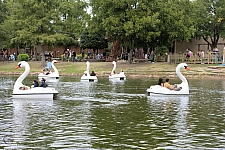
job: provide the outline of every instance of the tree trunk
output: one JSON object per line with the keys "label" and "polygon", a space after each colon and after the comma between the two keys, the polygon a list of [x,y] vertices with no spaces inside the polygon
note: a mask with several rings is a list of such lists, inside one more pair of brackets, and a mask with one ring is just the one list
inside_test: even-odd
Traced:
{"label": "tree trunk", "polygon": [[18,46],[17,52],[16,56],[17,54],[17,58],[20,53],[20,47]]}
{"label": "tree trunk", "polygon": [[44,49],[42,45],[38,45],[37,49],[41,52],[42,59],[41,60],[41,66],[44,67],[45,65],[45,56]]}
{"label": "tree trunk", "polygon": [[95,59],[95,57],[96,49],[93,49],[93,59]]}
{"label": "tree trunk", "polygon": [[34,60],[37,61],[37,48],[34,48]]}
{"label": "tree trunk", "polygon": [[128,63],[131,64],[132,62],[132,58],[133,50],[132,48],[128,54]]}
{"label": "tree trunk", "polygon": [[112,46],[110,54],[108,58],[108,61],[117,61],[117,58],[121,50],[120,41],[117,40],[116,42],[115,40]]}

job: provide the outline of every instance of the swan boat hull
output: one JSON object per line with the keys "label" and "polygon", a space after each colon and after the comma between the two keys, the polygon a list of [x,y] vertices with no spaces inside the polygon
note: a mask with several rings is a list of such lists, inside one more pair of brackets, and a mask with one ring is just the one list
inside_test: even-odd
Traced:
{"label": "swan boat hull", "polygon": [[38,78],[43,78],[48,79],[46,78],[55,79],[59,79],[59,75],[55,74],[56,73],[51,73],[48,75],[46,75],[42,73],[41,72],[38,76]]}
{"label": "swan boat hull", "polygon": [[112,74],[114,75],[110,75],[109,78],[111,80],[116,80],[121,81],[122,80],[126,80],[126,76],[125,75],[117,74]]}
{"label": "swan boat hull", "polygon": [[186,63],[181,63],[177,65],[176,69],[176,73],[177,75],[180,79],[182,81],[181,84],[176,84],[180,89],[175,90],[171,90],[165,87],[163,87],[159,85],[155,85],[151,86],[146,90],[148,95],[155,94],[172,95],[188,95],[189,93],[189,87],[188,82],[185,77],[181,74],[180,70],[181,68],[186,70],[190,70],[190,69]]}
{"label": "swan boat hull", "polygon": [[95,76],[87,76],[83,75],[81,78],[81,82],[98,82],[98,78]]}
{"label": "swan boat hull", "polygon": [[165,87],[159,86],[160,85],[156,85],[152,86],[146,90],[148,95],[149,96],[158,94],[159,96],[159,94],[162,95],[189,95],[189,89],[186,89],[179,85],[178,86],[178,87],[182,87],[182,89],[178,91],[171,90]]}
{"label": "swan boat hull", "polygon": [[13,98],[26,99],[53,99],[57,96],[59,92],[53,88],[49,88],[37,87],[36,88],[32,88],[27,90],[14,89],[13,92],[12,96]]}

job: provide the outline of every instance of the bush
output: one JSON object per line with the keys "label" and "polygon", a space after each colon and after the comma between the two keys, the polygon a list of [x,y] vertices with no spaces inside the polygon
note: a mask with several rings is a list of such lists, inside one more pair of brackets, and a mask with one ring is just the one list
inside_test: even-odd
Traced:
{"label": "bush", "polygon": [[155,48],[157,49],[153,52],[158,56],[164,56],[168,54],[169,52],[169,51],[168,47],[164,46],[159,46]]}
{"label": "bush", "polygon": [[18,60],[21,61],[28,61],[29,59],[29,55],[27,54],[19,54],[18,56]]}
{"label": "bush", "polygon": [[110,53],[111,52],[106,52],[106,57],[109,57]]}
{"label": "bush", "polygon": [[65,54],[62,54],[61,56],[61,60],[64,61],[65,59]]}
{"label": "bush", "polygon": [[77,61],[81,61],[82,57],[82,54],[77,54],[76,57]]}

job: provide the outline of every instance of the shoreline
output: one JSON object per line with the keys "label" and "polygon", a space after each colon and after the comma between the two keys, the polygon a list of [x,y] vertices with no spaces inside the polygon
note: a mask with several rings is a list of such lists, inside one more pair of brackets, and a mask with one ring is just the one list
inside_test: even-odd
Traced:
{"label": "shoreline", "polygon": [[[130,78],[137,78],[141,77],[150,78],[157,78],[161,77],[166,78],[166,77],[171,78],[178,78],[176,74],[176,68],[177,64],[172,63],[162,62],[148,63],[150,62],[142,63],[134,63],[130,64],[123,62],[118,61],[117,64],[116,72],[124,71],[126,76]],[[186,78],[215,78],[220,79],[225,77],[225,66],[218,66],[218,64],[193,64],[186,62],[191,70],[187,71],[182,69],[181,72]],[[60,76],[79,76],[81,77],[86,69],[86,62],[67,62],[59,61],[56,65],[58,71]],[[96,76],[101,77],[108,77],[111,72],[112,68],[112,62],[90,62],[90,71],[95,70]],[[20,76],[24,71],[24,69],[14,69],[18,62],[0,62],[0,75],[15,75]],[[36,76],[44,69],[41,66],[40,62],[36,61],[28,61],[31,69],[29,75]]]}
{"label": "shoreline", "polygon": [[[173,78],[178,78],[176,74],[174,73],[171,74],[171,72],[163,72],[155,74],[140,74],[130,73],[124,74],[127,76],[125,77],[134,78],[146,77],[151,78],[157,78],[161,77],[166,78],[164,77]],[[220,79],[225,78],[225,73],[223,74],[201,73],[202,74],[181,73],[187,78],[195,79],[197,78],[201,78],[199,79],[206,78],[215,78]],[[22,74],[21,72],[0,72],[0,75],[9,75],[18,76]],[[74,76],[78,77],[79,75],[80,77],[84,74],[78,73],[61,73],[60,76]],[[96,76],[99,77],[107,77],[110,75],[107,73],[96,73]],[[37,75],[41,72],[31,72],[33,73],[29,73],[29,75],[35,76],[39,76]],[[167,73],[169,74],[166,74]]]}

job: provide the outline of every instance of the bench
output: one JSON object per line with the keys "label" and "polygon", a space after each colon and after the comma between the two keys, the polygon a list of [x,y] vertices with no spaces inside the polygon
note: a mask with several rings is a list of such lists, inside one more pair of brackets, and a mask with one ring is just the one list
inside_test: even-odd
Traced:
{"label": "bench", "polygon": [[134,61],[139,63],[140,62],[148,62],[148,59],[135,59]]}
{"label": "bench", "polygon": [[62,58],[51,58],[51,60],[60,60]]}

